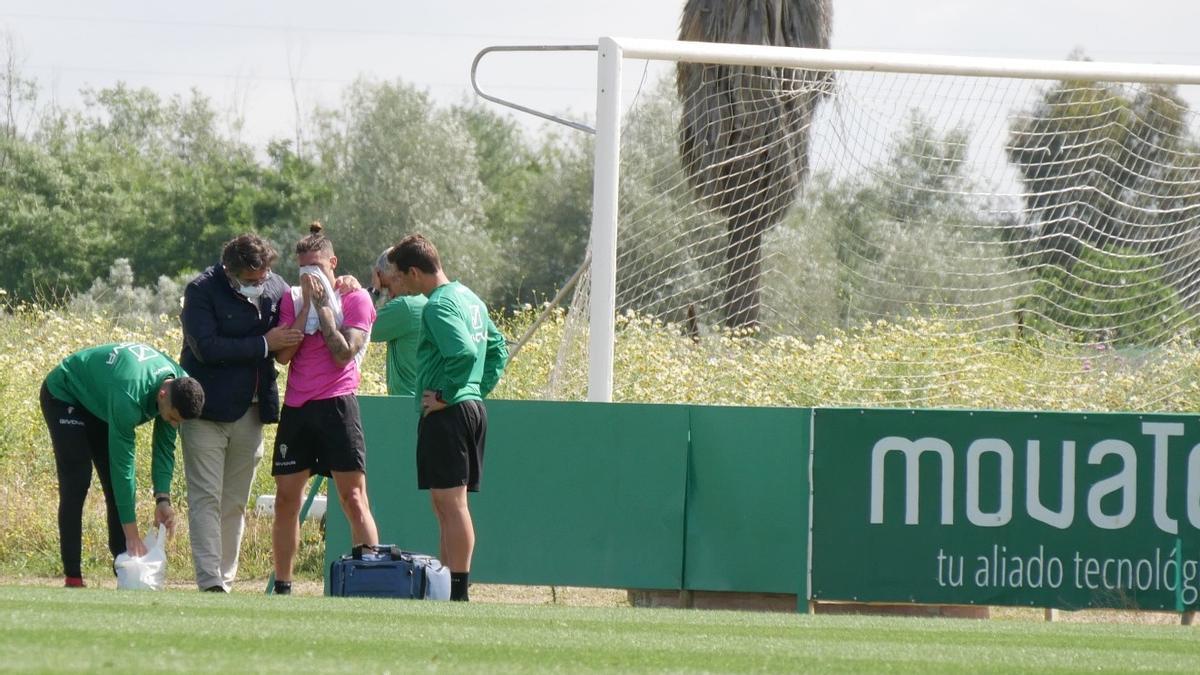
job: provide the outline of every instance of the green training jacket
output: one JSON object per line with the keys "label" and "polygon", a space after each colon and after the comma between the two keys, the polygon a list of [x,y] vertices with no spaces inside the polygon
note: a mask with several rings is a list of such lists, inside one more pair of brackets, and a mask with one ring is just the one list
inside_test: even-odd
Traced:
{"label": "green training jacket", "polygon": [[139,343],[111,343],[82,350],[65,358],[46,378],[47,389],[54,398],[69,404],[80,405],[108,424],[110,474],[115,499],[121,522],[125,524],[136,522],[135,447],[135,427],[154,418],[152,448],[152,483],[155,492],[169,492],[175,463],[176,429],[159,417],[156,395],[165,379],[186,377],[187,373],[173,360],[150,346]]}
{"label": "green training jacket", "polygon": [[386,380],[388,395],[414,396],[417,374],[417,345],[420,334],[422,313],[428,299],[422,295],[392,297],[379,311],[371,331],[371,342],[386,342]]}
{"label": "green training jacket", "polygon": [[469,289],[458,282],[451,282],[432,290],[422,314],[422,329],[417,350],[418,375],[415,406],[420,410],[422,392],[429,390],[441,391],[443,400],[450,405],[466,400],[480,400],[488,395],[500,379],[508,358],[505,340],[489,316],[485,304]]}

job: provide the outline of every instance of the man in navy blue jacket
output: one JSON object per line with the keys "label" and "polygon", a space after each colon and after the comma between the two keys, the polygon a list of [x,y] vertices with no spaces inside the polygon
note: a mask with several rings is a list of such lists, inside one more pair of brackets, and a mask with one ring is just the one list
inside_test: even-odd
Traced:
{"label": "man in navy blue jacket", "polygon": [[243,234],[225,244],[220,262],[207,269],[187,285],[181,317],[184,339],[180,365],[201,383],[207,396],[200,418],[186,421],[180,429],[188,491],[188,519],[197,586],[204,591],[228,592],[235,577],[244,525],[244,514],[256,467],[263,454],[263,424],[278,422],[280,409],[273,352],[299,344],[303,337],[302,331],[277,325],[280,299],[290,291],[288,284],[270,269],[279,256],[270,244],[255,234]]}

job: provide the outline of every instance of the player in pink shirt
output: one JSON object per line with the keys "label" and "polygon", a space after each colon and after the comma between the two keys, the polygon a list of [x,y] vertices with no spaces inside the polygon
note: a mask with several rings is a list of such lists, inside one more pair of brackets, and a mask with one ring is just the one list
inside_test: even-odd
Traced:
{"label": "player in pink shirt", "polygon": [[297,243],[296,250],[300,271],[300,287],[281,299],[279,325],[304,330],[305,336],[299,345],[276,352],[277,362],[289,366],[287,386],[272,459],[272,473],[277,483],[273,534],[276,594],[290,594],[294,560],[299,540],[299,514],[305,484],[311,474],[331,476],[350,526],[353,545],[377,545],[378,536],[367,498],[365,472],[365,445],[356,393],[360,378],[359,366],[377,313],[367,291],[359,289],[341,296],[334,291],[336,261],[332,244],[321,232],[321,223],[312,223],[309,236]]}

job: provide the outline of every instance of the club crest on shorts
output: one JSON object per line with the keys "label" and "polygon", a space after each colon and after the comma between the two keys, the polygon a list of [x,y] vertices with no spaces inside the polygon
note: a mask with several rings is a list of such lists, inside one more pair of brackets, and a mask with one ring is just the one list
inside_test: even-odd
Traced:
{"label": "club crest on shorts", "polygon": [[286,458],[288,450],[288,446],[285,444],[279,444],[279,450],[281,458]]}

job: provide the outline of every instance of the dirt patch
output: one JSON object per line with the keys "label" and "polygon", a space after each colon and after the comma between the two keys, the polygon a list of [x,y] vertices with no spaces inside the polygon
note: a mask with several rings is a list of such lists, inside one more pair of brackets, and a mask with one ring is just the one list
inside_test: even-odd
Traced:
{"label": "dirt patch", "polygon": [[[470,588],[471,600],[475,602],[506,604],[582,606],[597,607],[631,607],[629,592],[624,589],[613,589],[555,586],[533,586],[473,583]],[[1053,621],[1068,623],[1118,623],[1160,625],[1177,625],[1181,623],[1181,615],[1173,612],[1134,611],[1120,610],[1084,610],[1074,611],[1056,610]],[[1046,620],[1046,610],[1039,608],[1007,607],[989,607],[991,620],[1042,621]],[[0,586],[15,586],[61,587],[62,579],[36,576],[0,576]],[[301,580],[294,582],[293,593],[300,596],[322,596],[324,590],[322,580]],[[266,579],[238,580],[233,593],[263,593],[266,587]],[[116,589],[115,578],[94,579],[88,578],[88,587]],[[174,590],[188,590],[196,588],[191,581],[170,581],[168,587]],[[790,611],[794,608],[793,599],[783,611]]]}
{"label": "dirt patch", "polygon": [[[530,604],[608,607],[629,606],[628,593],[622,589],[607,589],[557,586],[531,586],[473,583],[469,589],[472,602],[512,604]],[[63,582],[60,578],[15,576],[11,577],[0,577],[0,585],[16,586],[61,587]],[[301,596],[322,596],[325,589],[321,580],[298,580],[293,583],[293,594]],[[236,582],[233,593],[265,593],[267,579],[249,579]],[[101,579],[87,578],[88,587],[116,590],[116,582],[114,578]],[[196,588],[192,581],[168,581],[168,588],[175,590],[191,590]]]}
{"label": "dirt patch", "polygon": [[[1091,609],[1074,611],[1054,610],[1052,621],[1068,623],[1119,623],[1165,625],[1177,625],[1181,623],[1181,614],[1173,612],[1114,610],[1098,610]],[[1046,610],[1041,608],[993,607],[990,612],[993,619],[1004,620],[1023,620],[1046,621]]]}

